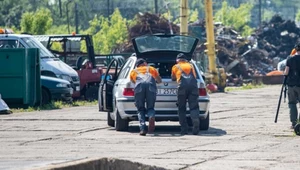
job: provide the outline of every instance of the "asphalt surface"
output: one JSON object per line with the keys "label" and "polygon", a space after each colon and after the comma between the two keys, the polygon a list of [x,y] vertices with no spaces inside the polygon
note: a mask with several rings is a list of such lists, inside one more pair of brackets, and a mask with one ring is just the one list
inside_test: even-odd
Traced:
{"label": "asphalt surface", "polygon": [[210,130],[202,131],[196,136],[191,134],[183,136],[179,134],[180,128],[177,122],[158,122],[155,133],[144,137],[138,135],[139,129],[136,122],[131,123],[129,132],[117,132],[106,124],[106,113],[98,112],[97,106],[89,107],[77,107],[58,110],[23,113],[15,113],[8,115],[0,115],[0,142],[1,146],[0,155],[0,169],[33,169],[68,162],[90,158],[107,157],[118,158],[171,169],[189,169],[194,170],[203,169],[207,170],[214,169],[299,169],[300,163],[300,137],[294,134],[290,127],[287,103],[282,103],[277,124],[274,120],[281,86],[272,86],[264,88],[248,90],[234,91],[226,93],[215,93],[211,95],[211,115]]}

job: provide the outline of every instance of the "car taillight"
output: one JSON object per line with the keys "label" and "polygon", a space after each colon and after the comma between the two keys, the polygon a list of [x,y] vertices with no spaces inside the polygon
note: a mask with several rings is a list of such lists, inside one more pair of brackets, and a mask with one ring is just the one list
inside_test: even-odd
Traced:
{"label": "car taillight", "polygon": [[206,96],[207,94],[206,89],[204,88],[199,88],[199,96]]}
{"label": "car taillight", "polygon": [[207,94],[207,92],[204,84],[201,83],[199,89],[198,88],[199,94],[199,96],[206,96]]}
{"label": "car taillight", "polygon": [[126,96],[134,96],[134,89],[132,88],[124,88],[123,95]]}

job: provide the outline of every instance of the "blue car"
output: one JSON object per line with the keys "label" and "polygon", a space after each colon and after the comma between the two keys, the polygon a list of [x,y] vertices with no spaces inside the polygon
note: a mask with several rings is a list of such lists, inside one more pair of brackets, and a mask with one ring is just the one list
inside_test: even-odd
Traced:
{"label": "blue car", "polygon": [[73,88],[71,86],[70,82],[62,79],[46,76],[41,76],[41,84],[42,88],[41,90],[42,100],[42,104],[47,104],[51,102],[53,100],[58,100],[70,102],[72,101]]}

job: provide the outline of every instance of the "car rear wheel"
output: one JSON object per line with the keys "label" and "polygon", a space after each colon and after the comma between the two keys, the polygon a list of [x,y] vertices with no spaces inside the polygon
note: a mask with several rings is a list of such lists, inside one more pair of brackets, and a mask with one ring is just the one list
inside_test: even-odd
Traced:
{"label": "car rear wheel", "polygon": [[115,124],[116,131],[127,131],[128,129],[129,121],[127,120],[122,119],[118,111],[117,110]]}
{"label": "car rear wheel", "polygon": [[210,115],[208,111],[208,114],[206,118],[207,119],[200,119],[200,130],[208,130],[209,128],[209,124],[210,118],[209,114]]}
{"label": "car rear wheel", "polygon": [[107,122],[108,126],[113,127],[115,126],[115,122],[112,118],[111,120],[110,112],[107,112]]}
{"label": "car rear wheel", "polygon": [[[208,130],[209,128],[209,122],[210,118],[209,117],[209,112],[206,118],[207,119],[200,119],[199,124],[200,131],[201,130]],[[187,122],[188,126],[192,127],[193,125],[192,120],[189,116],[187,119]]]}

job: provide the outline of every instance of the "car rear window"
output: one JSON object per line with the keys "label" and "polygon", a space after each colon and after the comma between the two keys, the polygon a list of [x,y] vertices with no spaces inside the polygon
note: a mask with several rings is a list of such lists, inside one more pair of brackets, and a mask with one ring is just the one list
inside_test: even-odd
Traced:
{"label": "car rear window", "polygon": [[[177,63],[173,62],[148,62],[148,65],[151,66],[152,66],[157,69],[159,73],[162,78],[171,78],[171,75],[172,67]],[[196,70],[197,78],[198,80],[199,76]],[[198,66],[192,65],[196,68]]]}

